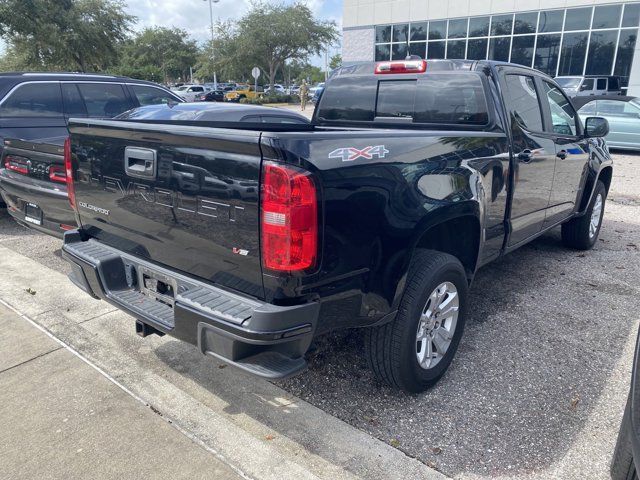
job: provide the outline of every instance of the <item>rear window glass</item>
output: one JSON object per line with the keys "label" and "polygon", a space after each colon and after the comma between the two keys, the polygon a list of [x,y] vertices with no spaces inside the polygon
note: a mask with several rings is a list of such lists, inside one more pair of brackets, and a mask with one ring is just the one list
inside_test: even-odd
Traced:
{"label": "rear window glass", "polygon": [[362,77],[335,78],[325,91],[319,106],[318,117],[323,120],[345,121],[386,122],[392,123],[400,119],[404,123],[432,125],[486,125],[489,120],[488,109],[483,84],[479,75],[471,72],[462,74],[440,73],[424,75],[416,79],[379,79],[363,81]]}

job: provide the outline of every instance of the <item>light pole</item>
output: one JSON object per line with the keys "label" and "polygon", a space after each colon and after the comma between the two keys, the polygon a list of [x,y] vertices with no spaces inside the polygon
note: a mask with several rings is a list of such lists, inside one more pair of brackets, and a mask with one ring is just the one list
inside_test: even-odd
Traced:
{"label": "light pole", "polygon": [[[214,31],[213,8],[213,3],[217,3],[221,0],[203,0],[208,1],[209,5],[210,15],[210,23],[211,45],[211,59],[212,65],[214,60],[213,44],[214,40]],[[214,88],[217,89],[217,79],[214,71]]]}

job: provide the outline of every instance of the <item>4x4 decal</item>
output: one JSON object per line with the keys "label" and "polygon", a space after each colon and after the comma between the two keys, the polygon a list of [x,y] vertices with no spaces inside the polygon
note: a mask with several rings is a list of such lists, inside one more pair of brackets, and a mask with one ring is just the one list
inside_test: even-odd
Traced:
{"label": "4x4 decal", "polygon": [[336,149],[329,153],[328,158],[340,158],[343,162],[354,161],[358,159],[358,158],[371,159],[375,156],[378,158],[384,158],[389,151],[385,147],[384,145],[379,145],[375,146],[367,146],[361,149],[353,147],[345,147]]}

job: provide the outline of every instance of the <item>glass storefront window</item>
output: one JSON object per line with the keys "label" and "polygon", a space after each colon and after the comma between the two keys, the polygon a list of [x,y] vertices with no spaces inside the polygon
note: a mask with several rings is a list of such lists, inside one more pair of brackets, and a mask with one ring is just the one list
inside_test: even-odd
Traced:
{"label": "glass storefront window", "polygon": [[437,40],[446,38],[446,33],[447,21],[433,21],[429,23],[429,40]]}
{"label": "glass storefront window", "polygon": [[469,37],[476,37],[487,36],[489,32],[489,17],[473,17],[469,19]]}
{"label": "glass storefront window", "polygon": [[592,29],[609,28],[619,28],[622,6],[620,5],[608,5],[606,6],[599,6],[595,7],[593,19]]}
{"label": "glass storefront window", "polygon": [[428,59],[445,59],[445,41],[433,41],[428,43],[427,54]]}
{"label": "glass storefront window", "polygon": [[467,35],[467,28],[468,18],[461,19],[449,20],[448,29],[448,38],[465,38]]}
{"label": "glass storefront window", "polygon": [[538,24],[538,33],[543,32],[547,33],[552,32],[559,32],[562,30],[564,18],[564,10],[553,10],[549,11],[544,11],[540,12]]}
{"label": "glass storefront window", "polygon": [[392,36],[393,42],[406,42],[408,33],[408,24],[402,24],[398,25],[393,25],[392,32]]}
{"label": "glass storefront window", "polygon": [[422,23],[411,23],[410,38],[411,41],[420,40],[426,40],[427,38],[428,25],[427,21]]}
{"label": "glass storefront window", "polygon": [[619,75],[624,78],[629,78],[631,67],[637,36],[637,29],[633,30],[625,30],[621,31],[618,47],[614,71],[614,75]]}
{"label": "glass storefront window", "polygon": [[607,4],[602,0],[592,7],[578,7],[539,11],[528,11],[497,15],[375,26],[375,40],[374,53],[376,61],[405,58],[408,54],[430,59],[465,58],[472,60],[488,59],[515,63],[530,66],[550,75],[572,76],[588,74],[599,75],[620,75],[624,82],[630,74],[640,23],[640,0],[633,3],[625,3],[615,0],[615,4]]}
{"label": "glass storefront window", "polygon": [[390,60],[390,45],[386,44],[388,45],[377,45],[375,48],[375,61],[386,61]]}
{"label": "glass storefront window", "polygon": [[533,54],[535,39],[535,35],[528,35],[524,36],[513,37],[511,53],[511,62],[531,67],[533,59]]}
{"label": "glass storefront window", "polygon": [[531,12],[527,13],[515,14],[513,32],[515,34],[519,34],[536,33],[536,26],[538,18],[538,12]]}
{"label": "glass storefront window", "polygon": [[586,75],[610,75],[612,68],[616,42],[618,34],[617,30],[612,31],[592,32],[589,44],[589,50],[587,60]]}
{"label": "glass storefront window", "polygon": [[488,58],[491,60],[502,61],[509,61],[510,45],[511,37],[496,37],[490,39],[489,48]]}
{"label": "glass storefront window", "polygon": [[486,38],[479,39],[472,39],[468,40],[467,53],[467,59],[474,60],[482,60],[486,59],[487,55],[487,43],[488,43]]}
{"label": "glass storefront window", "polygon": [[491,35],[511,35],[512,31],[513,14],[507,15],[496,15],[492,16],[491,21]]}
{"label": "glass storefront window", "polygon": [[447,41],[447,52],[446,56],[450,59],[465,59],[466,40],[455,40],[453,41]]}
{"label": "glass storefront window", "polygon": [[557,67],[560,47],[561,35],[559,34],[552,34],[550,35],[538,35],[537,39],[535,56],[534,61],[534,68],[535,68],[551,76],[555,76]]}
{"label": "glass storefront window", "polygon": [[375,29],[375,39],[376,43],[385,43],[391,41],[391,25],[386,25],[384,26],[377,26]]}
{"label": "glass storefront window", "polygon": [[569,9],[566,12],[565,26],[564,29],[566,31],[579,30],[587,30],[590,28],[591,20],[592,8],[590,7],[583,8]]}
{"label": "glass storefront window", "polygon": [[394,60],[403,60],[407,57],[408,49],[407,44],[403,43],[401,44],[393,44],[392,47],[392,54],[391,59]]}
{"label": "glass storefront window", "polygon": [[624,12],[622,22],[622,27],[638,27],[640,23],[640,4],[626,4],[624,8]]}
{"label": "glass storefront window", "polygon": [[426,42],[420,42],[416,43],[411,43],[409,46],[409,54],[412,55],[416,55],[423,59],[427,58],[426,57]]}
{"label": "glass storefront window", "polygon": [[582,33],[574,33],[564,34],[561,50],[560,61],[558,76],[575,75],[582,75],[587,48],[588,32]]}

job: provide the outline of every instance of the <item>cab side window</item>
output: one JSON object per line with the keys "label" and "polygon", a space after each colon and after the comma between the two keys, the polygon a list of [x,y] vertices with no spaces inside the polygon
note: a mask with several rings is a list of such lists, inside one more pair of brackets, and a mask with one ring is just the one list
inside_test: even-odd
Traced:
{"label": "cab side window", "polygon": [[512,122],[529,131],[538,132],[543,132],[542,113],[533,77],[515,74],[506,74],[505,79],[509,96],[509,107],[511,112]]}
{"label": "cab side window", "polygon": [[552,124],[547,130],[560,135],[568,135],[573,136],[577,135],[577,113],[567,98],[559,88],[543,80],[543,85],[545,96],[550,108]]}
{"label": "cab side window", "polygon": [[162,104],[166,104],[173,101],[175,103],[180,101],[168,93],[158,88],[154,87],[138,85],[128,85],[141,106]]}
{"label": "cab side window", "polygon": [[63,113],[60,85],[57,81],[50,83],[37,83],[20,85],[0,106],[0,117],[62,117]]}
{"label": "cab side window", "polygon": [[125,93],[122,85],[113,83],[79,83],[78,87],[84,101],[88,115],[91,117],[104,118],[112,118],[132,108],[129,99]]}
{"label": "cab side window", "polygon": [[597,90],[606,90],[607,88],[607,79],[601,78],[599,79],[597,79]]}

